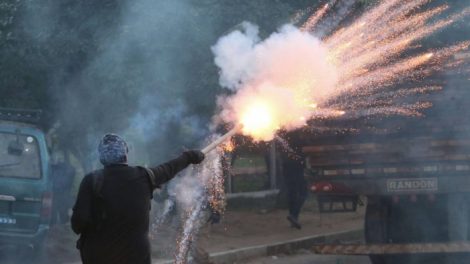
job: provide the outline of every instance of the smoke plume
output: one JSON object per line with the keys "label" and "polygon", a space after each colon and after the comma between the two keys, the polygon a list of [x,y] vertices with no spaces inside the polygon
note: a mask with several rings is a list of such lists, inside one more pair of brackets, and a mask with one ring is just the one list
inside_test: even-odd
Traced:
{"label": "smoke plume", "polygon": [[[248,23],[243,23],[244,30],[233,32],[221,38],[212,48],[215,58],[215,63],[220,69],[220,84],[224,87],[234,90],[236,95],[220,100],[222,111],[221,116],[224,122],[235,123],[242,123],[244,133],[260,140],[269,140],[273,138],[275,131],[281,128],[290,129],[298,128],[304,125],[306,121],[312,117],[312,109],[319,103],[325,100],[333,91],[337,82],[337,70],[329,61],[327,51],[320,41],[310,33],[303,32],[291,25],[286,25],[266,39],[261,42],[257,27]],[[258,129],[260,125],[264,129]]]}

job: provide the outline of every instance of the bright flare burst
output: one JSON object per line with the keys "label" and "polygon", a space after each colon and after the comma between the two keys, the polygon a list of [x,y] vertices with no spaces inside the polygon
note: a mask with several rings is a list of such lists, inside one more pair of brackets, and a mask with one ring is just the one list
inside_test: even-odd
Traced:
{"label": "bright flare burst", "polygon": [[[307,121],[315,118],[354,117],[379,114],[420,115],[423,109],[432,106],[428,102],[402,103],[398,102],[401,97],[439,90],[434,86],[420,85],[416,87],[424,78],[447,67],[459,65],[459,61],[448,63],[453,54],[468,48],[469,42],[458,43],[453,46],[430,51],[420,51],[419,40],[447,26],[470,12],[466,10],[443,19],[435,18],[449,7],[444,5],[423,11],[423,6],[430,0],[386,0],[366,12],[353,23],[332,33],[321,39],[315,31],[322,18],[326,17],[331,6],[323,5],[298,28],[290,25],[285,26],[265,40],[260,40],[257,27],[248,23],[244,24],[244,31],[235,31],[221,38],[213,48],[216,64],[221,70],[220,82],[222,86],[232,89],[235,94],[220,101],[222,111],[221,116],[223,121],[243,125],[243,134],[250,136],[255,140],[271,140],[280,128],[290,130],[304,126]],[[404,88],[396,89],[397,84],[408,84],[408,89]],[[415,87],[409,86],[414,83]]]}
{"label": "bright flare burst", "polygon": [[259,101],[254,103],[251,105],[247,106],[246,111],[242,114],[241,118],[240,123],[243,124],[242,133],[251,135],[256,138],[262,138],[265,131],[271,131],[277,129],[278,127],[273,119],[273,113],[272,106],[265,102]]}

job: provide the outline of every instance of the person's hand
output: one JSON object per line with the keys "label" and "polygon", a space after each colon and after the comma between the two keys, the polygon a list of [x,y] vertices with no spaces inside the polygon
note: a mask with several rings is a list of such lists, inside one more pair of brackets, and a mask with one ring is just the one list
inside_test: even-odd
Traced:
{"label": "person's hand", "polygon": [[188,159],[191,164],[197,164],[201,163],[204,159],[205,157],[204,153],[199,150],[189,150],[182,153],[187,156]]}

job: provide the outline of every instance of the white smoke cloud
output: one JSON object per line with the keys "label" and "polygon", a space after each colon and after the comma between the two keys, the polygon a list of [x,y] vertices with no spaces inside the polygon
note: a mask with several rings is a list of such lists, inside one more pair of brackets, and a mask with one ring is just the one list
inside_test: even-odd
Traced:
{"label": "white smoke cloud", "polygon": [[[336,68],[329,60],[328,51],[318,38],[291,25],[286,25],[280,28],[279,32],[274,33],[265,40],[260,40],[257,27],[248,23],[244,23],[244,31],[235,31],[221,38],[212,48],[215,58],[215,63],[220,69],[220,82],[221,86],[234,90],[237,94],[221,101],[222,110],[221,117],[225,122],[244,124],[244,133],[257,139],[270,140],[278,128],[294,129],[304,125],[306,120],[313,116],[312,106],[319,104],[328,99],[333,93],[338,80]],[[253,113],[253,120],[259,127],[259,122],[265,122],[266,124],[263,130],[251,131],[247,130],[247,114],[254,105],[261,106],[262,110],[256,108]],[[264,120],[260,113],[265,110],[269,113]]]}
{"label": "white smoke cloud", "polygon": [[213,54],[216,54],[215,63],[221,70],[220,75],[220,84],[224,87],[231,89],[237,89],[240,84],[252,78],[257,69],[255,64],[252,63],[256,55],[254,51],[255,46],[259,41],[259,31],[258,27],[248,22],[241,23],[245,32],[235,31],[226,36],[221,38],[216,45],[212,47]]}

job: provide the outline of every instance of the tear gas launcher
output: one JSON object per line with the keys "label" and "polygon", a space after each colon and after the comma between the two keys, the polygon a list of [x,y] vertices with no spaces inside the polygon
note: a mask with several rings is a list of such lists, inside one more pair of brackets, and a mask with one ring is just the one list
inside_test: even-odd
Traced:
{"label": "tear gas launcher", "polygon": [[242,125],[237,125],[225,134],[218,138],[214,141],[204,148],[202,150],[203,153],[206,154],[221,144],[229,138],[241,131],[242,127]]}

